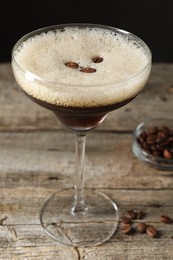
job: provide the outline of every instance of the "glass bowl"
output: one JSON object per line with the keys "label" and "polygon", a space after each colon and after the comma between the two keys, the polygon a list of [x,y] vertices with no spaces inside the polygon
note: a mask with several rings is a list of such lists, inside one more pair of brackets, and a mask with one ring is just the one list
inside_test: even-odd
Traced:
{"label": "glass bowl", "polygon": [[142,161],[160,170],[166,170],[168,171],[173,170],[173,120],[169,119],[159,118],[152,118],[147,120],[140,123],[136,128],[133,133],[132,140],[132,150],[135,156]]}

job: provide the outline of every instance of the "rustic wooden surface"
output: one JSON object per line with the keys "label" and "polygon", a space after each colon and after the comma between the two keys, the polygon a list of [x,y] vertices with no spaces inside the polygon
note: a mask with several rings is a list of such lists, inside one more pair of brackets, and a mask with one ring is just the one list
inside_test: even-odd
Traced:
{"label": "rustic wooden surface", "polygon": [[53,113],[35,104],[24,95],[17,85],[12,74],[11,65],[7,64],[0,64],[0,260],[93,260],[158,260],[173,259],[173,224],[164,224],[160,222],[160,216],[165,213],[173,218],[173,172],[159,171],[141,162],[133,155],[131,150],[132,132],[138,123],[150,117],[162,117],[172,118],[173,112],[173,64],[153,64],[150,78],[143,92],[134,100],[123,108],[109,114],[104,123],[94,131],[88,134],[86,147],[85,186],[97,189],[104,192],[117,202],[121,215],[130,209],[141,210],[145,211],[145,222],[154,226],[159,230],[160,238],[151,238],[145,234],[135,233],[131,235],[123,235],[120,228],[108,242],[98,247],[83,248],[65,247],[47,236],[42,229],[39,220],[39,211],[45,199],[58,189],[71,187],[74,170],[74,138],[73,134],[64,129],[57,121]]}

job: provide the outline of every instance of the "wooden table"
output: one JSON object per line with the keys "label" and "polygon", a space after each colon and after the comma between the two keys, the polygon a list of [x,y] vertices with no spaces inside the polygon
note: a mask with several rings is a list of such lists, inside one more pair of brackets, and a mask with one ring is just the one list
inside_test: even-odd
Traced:
{"label": "wooden table", "polygon": [[[158,260],[173,259],[173,224],[165,224],[160,222],[160,216],[165,214],[173,218],[173,173],[156,170],[138,160],[133,154],[131,150],[132,132],[138,123],[150,117],[162,117],[173,118],[173,64],[153,64],[150,79],[142,93],[134,100],[123,108],[109,114],[105,122],[94,131],[88,134],[86,150],[86,161],[85,170],[86,180],[85,184],[87,188],[94,188],[104,192],[117,202],[121,216],[130,209],[145,212],[145,217],[142,221],[154,226],[159,232],[159,238],[151,238],[146,234],[135,233],[128,235],[122,233],[120,226],[112,238],[101,246],[86,248],[76,248],[63,246],[46,235],[40,224],[39,217],[40,208],[45,200],[56,190],[71,187],[75,164],[74,159],[74,138],[73,134],[64,129],[57,121],[53,113],[31,102],[21,91],[17,85],[12,74],[11,64],[0,64],[0,202],[0,260],[75,260],[79,259],[88,260],[128,260],[153,259]],[[134,225],[139,221],[135,220]]]}

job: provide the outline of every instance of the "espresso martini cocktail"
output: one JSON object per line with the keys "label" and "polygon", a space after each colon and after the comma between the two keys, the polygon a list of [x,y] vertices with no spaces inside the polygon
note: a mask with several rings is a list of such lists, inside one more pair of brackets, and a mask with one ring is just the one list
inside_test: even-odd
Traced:
{"label": "espresso martini cocktail", "polygon": [[[26,35],[19,40],[14,47],[12,53],[12,65],[15,78],[18,84],[21,88],[33,101],[42,106],[53,111],[61,123],[67,128],[73,131],[76,136],[76,174],[75,189],[69,192],[69,198],[67,199],[67,191],[56,194],[46,201],[40,215],[41,222],[47,233],[55,239],[65,244],[81,246],[96,245],[102,243],[112,236],[117,226],[118,220],[118,211],[115,203],[105,195],[101,193],[83,190],[83,168],[85,145],[85,138],[88,131],[93,129],[103,122],[108,112],[115,110],[125,105],[137,96],[141,91],[147,82],[151,68],[151,52],[145,43],[138,37],[128,32],[108,26],[92,24],[65,24],[63,25],[56,25],[39,29]],[[63,196],[68,202],[66,208],[61,205],[60,201]],[[101,206],[104,210],[103,216],[100,210],[98,211],[100,196],[102,201]],[[91,234],[91,229],[90,224],[95,222],[94,235]],[[57,231],[50,223],[56,223],[61,230]],[[60,223],[64,223],[62,228],[67,231],[62,235],[62,229]],[[103,237],[100,234],[100,230],[104,227]],[[105,217],[105,210],[107,207],[107,217]],[[84,230],[88,229],[82,236]],[[77,232],[80,236],[76,237]],[[66,236],[67,233],[71,235]]]}
{"label": "espresso martini cocktail", "polygon": [[[144,50],[140,48],[132,41],[128,41],[128,34],[125,38],[120,34],[116,33],[112,30],[97,27],[97,28],[85,27],[80,29],[68,26],[63,30],[54,30],[50,28],[50,32],[40,32],[39,36],[30,38],[21,45],[14,53],[14,61],[13,66],[16,79],[18,83],[26,93],[41,105],[53,110],[62,122],[68,127],[82,130],[89,129],[96,126],[104,117],[110,111],[116,109],[127,103],[137,95],[146,83],[150,67],[145,68],[148,64],[148,57]],[[22,73],[21,68],[26,71]]]}

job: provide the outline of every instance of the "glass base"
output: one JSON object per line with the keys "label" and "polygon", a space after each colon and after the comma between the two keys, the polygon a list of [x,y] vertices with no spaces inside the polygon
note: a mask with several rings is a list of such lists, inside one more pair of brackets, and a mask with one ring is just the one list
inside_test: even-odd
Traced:
{"label": "glass base", "polygon": [[49,236],[63,244],[71,246],[76,246],[80,247],[93,246],[99,245],[103,243],[112,237],[117,228],[118,224],[118,210],[116,204],[108,197],[104,194],[96,191],[85,189],[85,200],[88,209],[85,214],[78,213],[73,215],[72,210],[74,201],[74,197],[75,189],[69,189],[53,194],[44,204],[40,213],[40,220],[43,227],[45,231]]}

